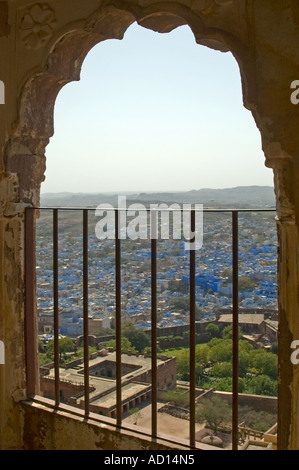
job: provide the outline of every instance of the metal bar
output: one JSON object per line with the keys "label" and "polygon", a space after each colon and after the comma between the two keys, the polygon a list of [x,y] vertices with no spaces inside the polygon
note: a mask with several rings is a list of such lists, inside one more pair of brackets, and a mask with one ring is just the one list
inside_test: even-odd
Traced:
{"label": "metal bar", "polygon": [[233,450],[238,450],[238,409],[239,371],[238,352],[239,331],[238,312],[239,308],[238,289],[238,211],[232,211],[232,262],[233,272],[232,279],[233,291],[232,295],[233,297],[232,301],[233,307],[233,384],[232,407],[232,446]]}
{"label": "metal bar", "polygon": [[89,347],[88,314],[89,307],[88,298],[88,284],[89,280],[88,271],[88,209],[84,209],[83,212],[83,325],[84,347],[84,385],[85,407],[85,416],[89,416],[89,351]]}
{"label": "metal bar", "polygon": [[152,374],[151,372],[152,382],[152,405],[151,409],[152,413],[152,419],[151,423],[152,427],[152,437],[157,437],[157,241],[156,237],[157,221],[157,211],[151,211],[151,366]]}
{"label": "metal bar", "polygon": [[[33,207],[26,210],[25,227],[25,243],[26,253],[25,257],[26,319],[26,350],[27,370],[27,385],[28,395],[36,394],[36,385],[38,377],[38,364],[32,339],[32,332],[36,328],[34,315],[35,309],[35,216]],[[239,212],[275,212],[275,209],[242,209],[234,210],[210,209],[203,212],[232,212],[232,255],[233,277],[233,394],[232,402],[233,408],[232,429],[233,449],[238,450],[238,394],[239,390],[238,341],[239,324],[238,317],[239,306],[238,295],[238,216]],[[121,356],[121,245],[119,227],[119,211],[115,210],[115,217],[115,283],[116,303],[116,392],[117,414],[117,427],[122,426]],[[195,313],[195,287],[196,251],[191,249],[190,254],[190,446],[195,448],[195,398],[196,376],[195,346],[196,342]],[[53,289],[54,311],[54,359],[55,381],[55,407],[59,406],[60,402],[59,369],[59,309],[58,276],[59,257],[58,246],[58,212],[58,208],[44,208],[53,211]],[[157,371],[156,367],[157,353],[156,346],[157,294],[156,290],[157,274],[157,240],[151,239],[152,259],[151,271],[152,281],[152,312],[151,316],[152,328],[152,437],[157,436]],[[88,209],[83,209],[84,213],[84,256],[83,280],[84,302],[84,350],[85,390],[85,414],[89,413],[88,338]],[[191,231],[195,233],[195,222],[196,210],[191,210]],[[66,208],[62,210],[77,210],[72,208]]]}
{"label": "metal bar", "polygon": [[121,380],[122,382],[121,367],[121,333],[122,335],[121,326],[121,245],[119,229],[119,212],[117,209],[115,212],[115,284],[116,306],[115,322],[116,334],[116,395],[117,417],[117,426],[121,427],[122,421],[122,393],[121,386],[122,388]]}
{"label": "metal bar", "polygon": [[59,258],[58,251],[58,209],[54,209],[53,212],[53,293],[54,315],[54,361],[55,383],[55,402],[57,408],[60,403],[59,364],[59,306],[58,283],[58,275]]}
{"label": "metal bar", "polygon": [[[196,254],[195,249],[190,246],[190,273],[189,272],[190,280],[190,424],[190,447],[195,447],[195,398],[196,376],[196,368],[195,347],[196,343],[195,316],[195,305],[196,301],[195,288]],[[191,233],[195,233],[195,212],[193,209],[191,212]],[[192,243],[194,240],[190,240],[190,245],[192,245]]]}
{"label": "metal bar", "polygon": [[[261,212],[276,212],[275,208],[260,209],[258,208],[238,208],[238,212],[248,213]],[[203,212],[208,213],[232,213],[235,209],[230,208],[224,209],[211,208],[209,209],[204,209]],[[59,207],[59,211],[82,211],[82,207]],[[52,211],[55,207],[33,207],[33,209],[47,211]],[[101,206],[101,209],[105,211],[115,211],[116,209],[110,206],[104,207]],[[169,212],[169,208],[159,208],[159,212]],[[182,211],[178,207],[170,210],[173,212]],[[89,210],[96,210],[96,208],[89,207]],[[192,209],[195,211],[202,211],[202,209]],[[151,210],[145,208],[145,212]]]}
{"label": "metal bar", "polygon": [[38,368],[37,335],[36,297],[36,260],[35,241],[36,237],[35,216],[34,209],[28,207],[25,211],[25,324],[26,346],[26,368],[27,392],[28,396],[32,396],[37,393],[38,375]]}

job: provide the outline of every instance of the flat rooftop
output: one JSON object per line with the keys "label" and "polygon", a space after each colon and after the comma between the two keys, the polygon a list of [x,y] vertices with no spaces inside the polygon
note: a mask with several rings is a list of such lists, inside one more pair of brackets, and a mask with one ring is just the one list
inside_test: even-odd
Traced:
{"label": "flat rooftop", "polygon": [[[136,383],[132,382],[132,383],[127,384],[122,387],[122,401],[124,402],[130,400],[133,396],[135,397],[147,391],[150,386],[149,384]],[[116,391],[111,391],[113,392],[108,393],[104,396],[98,398],[92,401],[92,405],[97,405],[109,409],[116,405]]]}
{"label": "flat rooftop", "polygon": [[[89,368],[90,372],[89,379],[89,384],[94,390],[90,392],[90,400],[92,405],[97,405],[109,409],[115,405],[116,401],[116,393],[115,389],[116,385],[115,375],[116,361],[116,352],[109,352],[105,355],[99,356],[89,361]],[[151,384],[139,381],[140,375],[151,371],[151,358],[141,355],[137,355],[122,354],[121,359],[123,371],[122,376],[122,402],[126,401],[133,397],[146,392],[149,388]],[[61,382],[84,385],[84,367],[82,363],[69,368],[59,368],[59,374]],[[165,360],[157,357],[157,366],[162,364],[167,360],[171,358],[165,358]],[[50,369],[49,378],[54,379],[54,369]],[[83,399],[83,394],[77,398],[78,402]],[[107,376],[110,371],[111,376]]]}
{"label": "flat rooftop", "polygon": [[[254,314],[240,313],[238,317],[238,320],[240,324],[261,324],[264,320],[264,315],[262,314]],[[233,315],[231,314],[224,314],[220,316],[218,321],[221,323],[221,322],[226,323],[232,323],[233,319]]]}

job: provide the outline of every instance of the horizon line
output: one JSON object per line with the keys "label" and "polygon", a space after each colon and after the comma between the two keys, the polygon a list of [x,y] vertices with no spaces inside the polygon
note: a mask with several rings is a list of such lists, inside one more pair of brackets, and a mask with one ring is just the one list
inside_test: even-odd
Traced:
{"label": "horizon line", "polygon": [[223,190],[243,188],[252,188],[256,187],[263,188],[270,188],[274,190],[274,186],[268,185],[261,185],[254,184],[250,185],[244,185],[227,187],[221,188],[217,188],[205,187],[197,189],[183,190],[141,190],[137,190],[131,191],[133,190],[107,191],[98,192],[94,191],[90,192],[86,191],[65,191],[61,190],[53,191],[44,191],[46,192],[41,191],[40,195],[53,194],[87,194],[91,195],[104,194],[111,194],[116,195],[121,193],[124,194],[148,194],[162,193],[166,194],[171,193],[185,193],[206,190]]}

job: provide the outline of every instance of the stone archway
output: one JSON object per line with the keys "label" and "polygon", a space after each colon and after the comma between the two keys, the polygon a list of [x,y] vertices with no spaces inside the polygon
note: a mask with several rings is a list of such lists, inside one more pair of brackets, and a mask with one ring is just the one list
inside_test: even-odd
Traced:
{"label": "stone archway", "polygon": [[[45,166],[45,149],[54,132],[53,117],[56,97],[63,86],[72,81],[79,80],[81,67],[88,52],[97,44],[108,39],[122,39],[129,26],[136,21],[142,26],[161,33],[167,33],[182,25],[189,25],[198,43],[224,52],[231,51],[237,58],[242,70],[247,68],[246,52],[242,42],[234,38],[223,29],[207,27],[197,13],[202,11],[205,17],[211,15],[217,18],[222,9],[231,4],[232,0],[204,2],[212,6],[205,8],[199,4],[202,2],[194,2],[195,11],[184,6],[184,2],[146,2],[148,6],[140,7],[136,1],[127,2],[106,0],[101,8],[92,13],[89,17],[81,19],[76,25],[72,23],[65,25],[63,34],[57,37],[51,46],[42,66],[27,79],[23,85],[15,131],[7,143],[4,155],[5,171],[18,175],[18,199],[24,203],[34,204],[38,205],[40,185],[44,178]],[[24,29],[22,37],[24,45],[33,49],[39,49],[43,45],[39,28],[44,27],[45,33],[55,22],[55,13],[49,5],[45,4],[38,7],[36,5],[26,11],[20,25],[29,23],[31,28]],[[24,166],[33,168],[31,172],[25,171]],[[246,80],[242,81],[246,89]],[[40,24],[42,17],[44,22]]]}
{"label": "stone archway", "polygon": [[[0,49],[7,59],[14,50],[15,61],[8,60],[4,68],[8,113],[0,124],[2,163],[0,169],[1,265],[3,269],[1,294],[4,313],[0,319],[5,342],[10,345],[6,355],[8,366],[16,371],[16,379],[6,374],[6,384],[0,391],[1,410],[16,416],[11,396],[16,404],[25,397],[24,350],[24,303],[23,290],[24,280],[23,257],[24,204],[39,206],[39,193],[45,170],[45,149],[54,131],[53,114],[56,97],[62,87],[68,82],[79,79],[82,62],[92,47],[107,39],[121,39],[129,26],[136,21],[142,26],[161,33],[166,33],[181,25],[189,25],[198,44],[222,51],[231,51],[239,64],[243,88],[244,106],[250,110],[261,133],[266,165],[273,169],[276,193],[279,241],[280,376],[279,385],[279,407],[279,434],[280,448],[299,449],[299,423],[297,405],[299,378],[297,368],[289,361],[291,340],[299,338],[298,275],[299,163],[296,108],[290,103],[290,82],[298,77],[293,75],[299,64],[299,53],[296,48],[299,37],[297,12],[291,0],[273,6],[273,2],[257,2],[253,0],[101,0],[74,1],[74,11],[57,1],[49,2],[6,1],[7,9],[3,17],[5,24],[0,23]],[[12,426],[4,440],[14,441],[15,430]],[[281,72],[277,74],[278,64]]]}

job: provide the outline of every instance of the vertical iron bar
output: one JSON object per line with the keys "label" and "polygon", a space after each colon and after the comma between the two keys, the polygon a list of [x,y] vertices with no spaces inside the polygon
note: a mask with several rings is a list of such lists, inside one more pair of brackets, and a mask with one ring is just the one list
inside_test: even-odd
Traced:
{"label": "vertical iron bar", "polygon": [[38,373],[37,333],[37,329],[36,306],[35,302],[36,296],[36,270],[35,231],[35,216],[34,209],[29,207],[25,209],[25,322],[26,344],[26,363],[27,385],[27,392],[28,396],[32,396],[37,393]]}
{"label": "vertical iron bar", "polygon": [[157,437],[157,241],[156,237],[157,219],[157,215],[156,211],[150,211],[151,219],[151,292],[151,348],[152,392],[152,437]]}
{"label": "vertical iron bar", "polygon": [[[190,424],[190,447],[195,447],[195,398],[196,376],[195,346],[196,342],[195,340],[196,336],[195,315],[195,304],[196,300],[195,289],[195,269],[196,271],[195,262],[195,257],[196,253],[195,249],[190,246],[190,274],[189,272],[190,280]],[[195,233],[195,212],[193,209],[191,212],[191,234]],[[189,241],[191,246],[194,239]]]}
{"label": "vertical iron bar", "polygon": [[115,282],[116,304],[115,329],[116,327],[116,393],[117,415],[117,426],[121,427],[122,421],[122,393],[121,386],[122,388],[121,380],[122,382],[121,369],[121,333],[122,335],[121,326],[121,246],[119,224],[119,210],[115,210]]}
{"label": "vertical iron bar", "polygon": [[53,209],[53,293],[54,315],[54,361],[55,383],[55,404],[57,408],[60,403],[60,395],[59,372],[59,309],[58,286],[58,226],[58,209]]}
{"label": "vertical iron bar", "polygon": [[84,209],[83,212],[83,325],[84,347],[84,384],[85,406],[85,416],[87,417],[89,414],[89,343],[88,318],[88,311],[89,307],[88,302],[88,282],[89,278],[88,274],[88,209]]}
{"label": "vertical iron bar", "polygon": [[232,257],[233,273],[232,277],[233,287],[232,299],[233,307],[233,385],[232,408],[232,446],[233,450],[238,450],[238,391],[239,387],[238,383],[239,379],[238,347],[239,335],[238,312],[239,308],[238,289],[238,211],[232,211],[232,238],[233,250]]}

